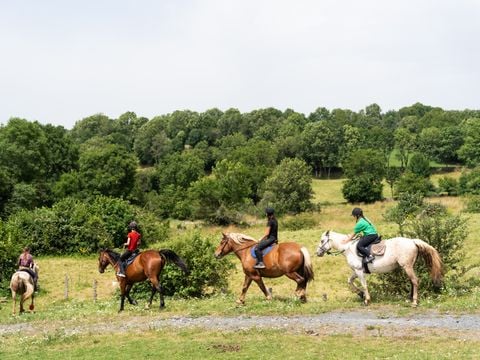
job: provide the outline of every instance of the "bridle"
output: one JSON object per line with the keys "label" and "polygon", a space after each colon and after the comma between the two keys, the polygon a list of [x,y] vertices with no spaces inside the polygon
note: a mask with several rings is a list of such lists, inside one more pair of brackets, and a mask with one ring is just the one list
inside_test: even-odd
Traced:
{"label": "bridle", "polygon": [[102,251],[101,254],[100,265],[103,270],[105,270],[105,269],[109,264],[113,266],[111,267],[115,267],[116,264],[117,266],[117,262],[114,262],[110,255],[105,251]]}
{"label": "bridle", "polygon": [[330,231],[327,231],[326,236],[326,241],[323,241],[322,239],[321,245],[318,250],[322,251],[322,254],[325,253],[328,255],[337,255],[341,254],[346,250],[335,251],[331,251],[331,245],[329,249],[326,248],[326,245],[331,242],[330,233]]}
{"label": "bridle", "polygon": [[[252,244],[248,244],[248,245],[237,249],[232,251],[236,254],[240,251],[252,247],[258,243],[254,242]],[[223,254],[224,249],[227,244],[231,239],[229,238],[224,238],[223,240],[222,238],[223,245],[221,248],[220,253]]]}

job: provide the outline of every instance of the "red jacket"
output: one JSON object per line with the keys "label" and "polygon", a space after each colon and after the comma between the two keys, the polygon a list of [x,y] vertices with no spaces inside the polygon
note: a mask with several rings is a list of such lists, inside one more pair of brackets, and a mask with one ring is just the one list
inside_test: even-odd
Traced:
{"label": "red jacket", "polygon": [[130,251],[135,251],[137,248],[139,244],[141,236],[142,235],[134,230],[132,230],[128,235],[129,241],[130,239],[129,244],[127,248]]}

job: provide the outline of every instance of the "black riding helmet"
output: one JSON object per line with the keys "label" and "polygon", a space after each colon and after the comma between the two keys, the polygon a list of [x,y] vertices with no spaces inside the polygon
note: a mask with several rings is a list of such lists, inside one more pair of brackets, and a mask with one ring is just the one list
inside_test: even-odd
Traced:
{"label": "black riding helmet", "polygon": [[363,216],[363,212],[361,208],[354,208],[352,211],[352,215],[356,217],[358,217]]}
{"label": "black riding helmet", "polygon": [[270,216],[273,215],[274,215],[274,209],[271,207],[267,207],[265,210],[266,215]]}

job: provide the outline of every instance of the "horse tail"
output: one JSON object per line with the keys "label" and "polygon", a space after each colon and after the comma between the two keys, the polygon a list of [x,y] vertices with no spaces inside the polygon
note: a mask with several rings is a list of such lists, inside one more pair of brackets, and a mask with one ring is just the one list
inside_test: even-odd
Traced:
{"label": "horse tail", "polygon": [[167,261],[167,262],[171,262],[178,266],[184,273],[188,275],[190,272],[187,265],[185,263],[173,250],[167,249],[161,249],[163,250],[159,250],[159,254],[164,257]]}
{"label": "horse tail", "polygon": [[414,242],[425,261],[427,265],[430,270],[430,275],[435,285],[439,285],[443,277],[443,264],[440,256],[437,250],[426,242],[419,239],[413,239]]}
{"label": "horse tail", "polygon": [[301,251],[303,255],[304,260],[303,269],[303,275],[307,283],[314,279],[314,273],[310,255],[306,247],[301,247]]}

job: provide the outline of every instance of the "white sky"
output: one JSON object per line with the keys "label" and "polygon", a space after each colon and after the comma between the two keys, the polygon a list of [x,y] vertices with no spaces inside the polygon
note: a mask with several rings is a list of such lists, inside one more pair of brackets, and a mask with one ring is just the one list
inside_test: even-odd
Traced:
{"label": "white sky", "polygon": [[351,109],[357,111],[374,102],[380,105],[383,111],[400,108],[418,102],[447,109],[480,109],[480,1],[476,0],[233,0],[86,0],[80,1],[48,0],[0,0],[0,122],[5,123],[13,116],[71,128],[79,119],[101,112],[114,119],[128,110],[149,118],[177,110],[188,109],[201,112],[214,107],[224,110],[232,107],[244,112],[271,106],[283,110],[290,108],[308,115],[318,107]]}

